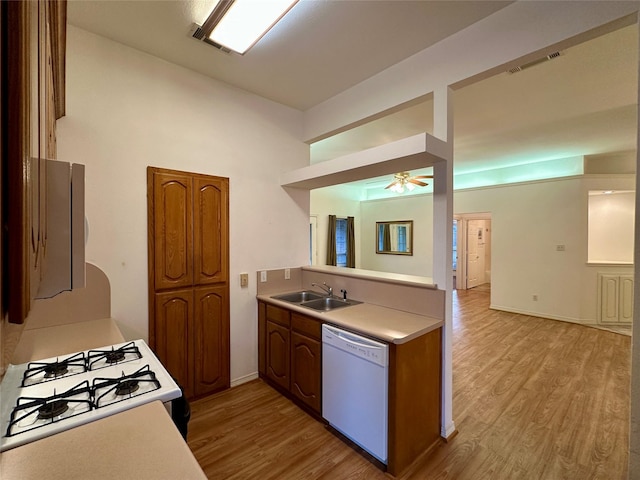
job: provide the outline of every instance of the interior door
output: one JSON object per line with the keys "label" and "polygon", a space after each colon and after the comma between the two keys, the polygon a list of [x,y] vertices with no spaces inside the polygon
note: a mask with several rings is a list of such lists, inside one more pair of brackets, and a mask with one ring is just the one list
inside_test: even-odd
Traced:
{"label": "interior door", "polygon": [[467,263],[467,288],[472,288],[484,283],[484,220],[469,220],[467,226],[467,253],[466,257]]}

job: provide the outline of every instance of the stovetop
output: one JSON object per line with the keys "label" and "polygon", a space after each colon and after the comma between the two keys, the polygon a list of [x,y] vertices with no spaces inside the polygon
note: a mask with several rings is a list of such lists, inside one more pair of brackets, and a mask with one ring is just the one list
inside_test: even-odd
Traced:
{"label": "stovetop", "polygon": [[20,365],[10,365],[0,386],[0,451],[16,447],[137,406],[157,400],[167,402],[181,396],[181,390],[143,340],[137,340]]}

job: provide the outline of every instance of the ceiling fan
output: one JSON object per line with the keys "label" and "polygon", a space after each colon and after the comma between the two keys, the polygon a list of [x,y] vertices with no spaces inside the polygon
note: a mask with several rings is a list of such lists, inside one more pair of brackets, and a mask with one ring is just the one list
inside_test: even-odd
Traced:
{"label": "ceiling fan", "polygon": [[416,185],[422,187],[426,186],[429,184],[417,179],[432,179],[434,175],[419,175],[413,176],[408,172],[399,172],[394,175],[394,180],[390,184],[385,187],[385,189],[389,189],[397,193],[404,193],[405,188],[410,191],[414,189]]}

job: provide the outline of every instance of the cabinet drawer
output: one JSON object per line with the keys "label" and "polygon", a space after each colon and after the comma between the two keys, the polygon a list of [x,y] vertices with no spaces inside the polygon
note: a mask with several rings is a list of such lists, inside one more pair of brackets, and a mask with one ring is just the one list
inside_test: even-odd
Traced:
{"label": "cabinet drawer", "polygon": [[321,339],[321,322],[313,318],[301,315],[296,313],[291,313],[291,323],[292,329],[298,332],[319,340]]}
{"label": "cabinet drawer", "polygon": [[284,326],[289,328],[290,324],[290,312],[287,310],[282,308],[267,304],[266,309],[266,319]]}

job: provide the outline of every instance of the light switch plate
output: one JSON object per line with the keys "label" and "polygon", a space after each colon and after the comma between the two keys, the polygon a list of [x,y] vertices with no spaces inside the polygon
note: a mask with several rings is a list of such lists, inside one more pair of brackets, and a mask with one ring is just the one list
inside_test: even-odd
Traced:
{"label": "light switch plate", "polygon": [[240,286],[243,287],[247,287],[249,282],[248,273],[241,273],[240,276]]}
{"label": "light switch plate", "polygon": [[267,282],[267,271],[261,271],[260,274],[260,280],[262,283]]}

